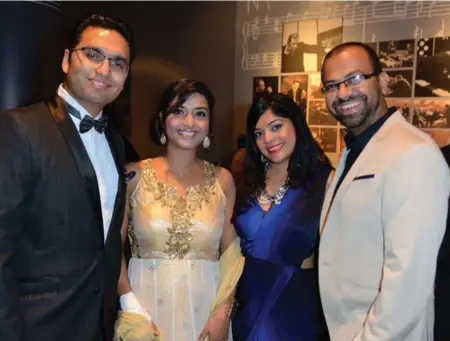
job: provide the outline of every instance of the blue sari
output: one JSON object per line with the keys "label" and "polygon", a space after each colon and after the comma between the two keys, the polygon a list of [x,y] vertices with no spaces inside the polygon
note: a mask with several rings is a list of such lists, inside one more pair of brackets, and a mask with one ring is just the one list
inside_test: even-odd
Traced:
{"label": "blue sari", "polygon": [[254,197],[249,198],[248,205],[241,208],[235,219],[236,229],[241,239],[242,251],[246,259],[243,273],[237,287],[236,296],[238,307],[232,322],[233,341],[315,341],[323,339],[326,334],[321,309],[318,289],[317,268],[304,269],[300,267],[304,260],[316,253],[319,233],[320,215],[326,184],[330,170],[328,166],[321,166],[315,173],[314,178],[303,188],[290,188],[279,205],[274,205],[266,214]]}

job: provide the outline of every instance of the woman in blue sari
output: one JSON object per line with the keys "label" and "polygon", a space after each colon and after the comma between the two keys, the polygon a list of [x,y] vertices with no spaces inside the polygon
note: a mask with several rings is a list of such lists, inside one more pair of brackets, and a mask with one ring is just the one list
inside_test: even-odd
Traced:
{"label": "woman in blue sari", "polygon": [[326,328],[322,316],[318,288],[316,259],[319,234],[320,214],[327,181],[332,169],[328,159],[312,136],[305,119],[305,115],[290,97],[278,94],[256,99],[249,111],[247,121],[247,150],[245,170],[238,186],[238,199],[235,209],[234,223],[241,240],[242,251],[246,259],[243,273],[238,285],[236,294],[237,306],[232,323],[234,341],[314,341],[327,339]]}

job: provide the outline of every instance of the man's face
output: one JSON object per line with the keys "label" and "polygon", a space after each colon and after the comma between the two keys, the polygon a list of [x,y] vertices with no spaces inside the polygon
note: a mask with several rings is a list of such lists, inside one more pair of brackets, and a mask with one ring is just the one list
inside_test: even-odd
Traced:
{"label": "man's face", "polygon": [[293,35],[290,43],[290,47],[293,51],[294,50],[298,47],[299,39],[298,35]]}
{"label": "man's face", "polygon": [[[379,82],[384,80],[376,76],[363,80],[358,84],[348,86],[343,83],[338,86],[340,88],[325,94],[325,98],[328,110],[338,121],[348,128],[355,131],[363,131],[376,120],[381,105],[382,95],[381,86]],[[373,73],[372,66],[369,57],[363,48],[356,46],[352,46],[340,51],[328,59],[323,66],[323,84],[325,85],[337,83],[358,74],[369,74]]]}
{"label": "man's face", "polygon": [[[124,37],[116,31],[97,27],[88,27],[83,32],[79,43],[72,52],[65,50],[62,66],[63,70],[67,75],[65,84],[70,93],[74,96],[76,100],[88,110],[96,110],[100,111],[103,107],[116,99],[122,90],[128,74],[128,66],[130,58],[130,51],[128,43]],[[102,60],[104,55],[113,60],[106,59]],[[82,48],[92,48],[82,50]]]}
{"label": "man's face", "polygon": [[295,81],[293,84],[293,90],[294,92],[298,90],[300,85],[298,81]]}
{"label": "man's face", "polygon": [[264,92],[266,87],[265,88],[265,84],[264,80],[260,79],[259,81],[258,79],[256,91],[259,92]]}

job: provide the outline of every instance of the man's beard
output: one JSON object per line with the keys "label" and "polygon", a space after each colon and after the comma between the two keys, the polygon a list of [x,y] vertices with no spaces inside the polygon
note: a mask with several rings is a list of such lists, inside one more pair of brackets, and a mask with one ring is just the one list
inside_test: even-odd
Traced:
{"label": "man's beard", "polygon": [[[358,128],[364,125],[368,121],[370,121],[370,118],[375,116],[380,104],[380,99],[381,97],[378,93],[378,98],[376,104],[373,106],[369,104],[368,97],[361,93],[356,94],[348,96],[347,98],[337,98],[333,101],[332,106],[334,111],[333,116],[342,124],[349,129]],[[353,100],[358,100],[362,102],[362,107],[359,111],[352,114],[346,114],[342,112],[341,106]]]}

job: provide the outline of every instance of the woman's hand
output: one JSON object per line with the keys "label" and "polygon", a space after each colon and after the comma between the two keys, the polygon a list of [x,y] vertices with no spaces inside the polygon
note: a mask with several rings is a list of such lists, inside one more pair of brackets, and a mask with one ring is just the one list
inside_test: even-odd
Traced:
{"label": "woman's hand", "polygon": [[159,337],[161,334],[160,330],[159,329],[156,324],[152,321],[150,322],[153,334],[155,337]]}
{"label": "woman's hand", "polygon": [[208,341],[227,341],[228,339],[230,324],[229,314],[227,314],[228,309],[226,304],[223,304],[212,317],[210,317],[199,337],[199,341],[204,341],[208,339]]}
{"label": "woman's hand", "polygon": [[120,311],[116,325],[115,332],[114,341],[154,341],[158,340],[161,335],[161,332],[155,323],[146,316],[146,314]]}
{"label": "woman's hand", "polygon": [[158,327],[155,323],[151,317],[151,315],[145,310],[140,314],[146,317],[145,318],[149,321],[152,332],[155,337],[157,337],[161,335],[160,331]]}

